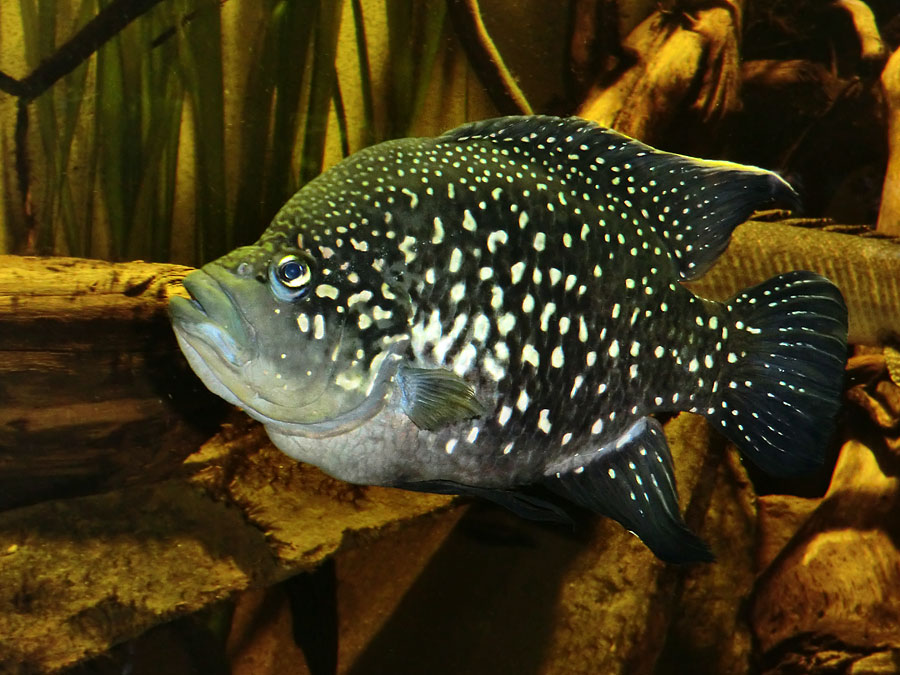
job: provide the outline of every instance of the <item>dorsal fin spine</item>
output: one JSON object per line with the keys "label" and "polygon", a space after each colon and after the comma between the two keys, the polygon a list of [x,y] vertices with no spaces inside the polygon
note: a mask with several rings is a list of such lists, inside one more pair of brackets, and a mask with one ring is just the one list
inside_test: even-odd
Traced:
{"label": "dorsal fin spine", "polygon": [[499,118],[469,124],[444,134],[439,140],[459,143],[483,138],[493,142],[521,142],[537,160],[555,159],[556,152],[566,149],[565,161],[578,165],[585,179],[585,187],[600,204],[606,201],[616,210],[627,209],[626,222],[638,227],[645,223],[660,238],[673,256],[681,278],[686,280],[700,277],[726,249],[733,230],[756,210],[774,204],[796,209],[800,200],[791,186],[777,174],[760,168],[727,161],[707,160],[660,151],[632,138],[583,119],[532,116]]}

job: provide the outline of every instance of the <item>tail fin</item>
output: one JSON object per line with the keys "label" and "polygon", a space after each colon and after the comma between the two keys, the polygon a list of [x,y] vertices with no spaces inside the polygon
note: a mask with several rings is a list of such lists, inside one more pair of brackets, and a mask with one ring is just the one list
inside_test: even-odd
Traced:
{"label": "tail fin", "polygon": [[847,340],[847,309],[840,291],[830,281],[814,273],[798,271],[778,276],[738,294],[726,304],[729,313],[728,328],[733,331],[727,344],[727,359],[718,383],[719,396],[706,412],[709,420],[764,471],[780,477],[810,470],[822,464],[824,448],[834,427],[834,417],[840,405]]}

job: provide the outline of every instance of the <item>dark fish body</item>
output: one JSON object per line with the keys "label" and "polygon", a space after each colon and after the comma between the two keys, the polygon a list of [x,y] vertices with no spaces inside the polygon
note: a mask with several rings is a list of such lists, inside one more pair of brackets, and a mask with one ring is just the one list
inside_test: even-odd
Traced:
{"label": "dark fish body", "polygon": [[617,519],[667,560],[705,559],[709,551],[683,524],[678,508],[668,446],[653,413],[686,410],[702,414],[764,470],[781,475],[818,465],[838,406],[846,344],[847,313],[838,289],[815,273],[784,274],[721,303],[700,299],[679,283],[700,276],[726,247],[731,231],[755,209],[773,202],[794,204],[797,196],[784,180],[762,169],[666,154],[580,119],[505,118],[467,125],[435,139],[403,139],[364,149],[309,183],[284,206],[257,244],[237,250],[189,276],[185,283],[195,300],[174,300],[171,313],[183,350],[208,387],[261,420],[282,451],[348,481],[482,495],[532,517],[558,518],[559,508],[519,491],[538,483],[574,502]]}

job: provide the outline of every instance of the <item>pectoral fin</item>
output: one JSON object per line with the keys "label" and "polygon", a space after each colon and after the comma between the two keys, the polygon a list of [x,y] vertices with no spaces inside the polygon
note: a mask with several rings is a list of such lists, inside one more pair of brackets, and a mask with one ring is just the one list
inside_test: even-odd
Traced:
{"label": "pectoral fin", "polygon": [[485,414],[485,407],[477,400],[473,387],[453,372],[443,369],[428,369],[405,367],[398,372],[398,379],[404,411],[420,429],[435,430],[449,424]]}

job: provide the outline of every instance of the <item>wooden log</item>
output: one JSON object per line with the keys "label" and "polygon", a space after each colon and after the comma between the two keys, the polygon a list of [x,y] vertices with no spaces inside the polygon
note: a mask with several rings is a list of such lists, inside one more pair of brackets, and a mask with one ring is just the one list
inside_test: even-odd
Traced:
{"label": "wooden log", "polygon": [[[709,129],[741,105],[738,94],[740,79],[739,37],[743,11],[743,0],[727,0],[718,6],[706,7],[678,17],[661,8],[651,14],[628,35],[623,44],[624,52],[634,56],[633,62],[616,75],[612,82],[604,77],[594,85],[577,111],[578,115],[652,144],[673,137],[683,139],[685,135],[684,122],[690,118],[702,121],[705,135],[709,138]],[[682,124],[677,133],[672,133],[671,124],[676,121]]]}
{"label": "wooden log", "polygon": [[50,498],[94,493],[124,485],[151,482],[167,475],[216,431],[227,407],[202,386],[179,353],[166,312],[168,298],[181,291],[180,280],[191,268],[139,262],[118,264],[83,259],[0,256],[0,481],[0,509]]}
{"label": "wooden log", "polygon": [[880,77],[884,96],[887,119],[889,157],[884,179],[882,195],[877,224],[877,231],[883,234],[897,236],[900,232],[900,48],[892,54]]}
{"label": "wooden log", "polygon": [[848,14],[860,44],[860,59],[865,62],[881,63],[887,58],[887,50],[880,34],[874,13],[867,3],[862,0],[836,0],[835,7],[842,10]]}
{"label": "wooden log", "polygon": [[224,430],[185,463],[184,470],[191,478],[122,489],[99,495],[41,503],[0,513],[0,673],[51,673],[93,655],[167,620],[186,615],[247,588],[268,586],[300,571],[310,570],[344,546],[364,543],[451,504],[451,497],[379,488],[363,488],[332,480],[316,469],[290,460],[269,443],[260,425],[247,421]]}
{"label": "wooden log", "polygon": [[[762,498],[761,521],[763,540],[788,540],[776,556],[771,555],[776,546],[763,544],[772,561],[761,576],[751,602],[751,620],[767,673],[795,673],[870,672],[848,668],[877,650],[900,650],[900,552],[897,547],[898,531],[895,515],[900,498],[895,464],[858,441],[849,441],[843,448],[829,491],[810,512],[809,501],[796,498]],[[787,522],[797,529],[787,538],[777,516],[787,514]],[[799,501],[798,506],[784,509],[784,501]],[[783,505],[767,504],[777,500]]]}
{"label": "wooden log", "polygon": [[700,278],[687,284],[693,292],[710,299],[726,300],[741,290],[777,275],[794,270],[808,270],[817,272],[832,280],[842,291],[849,310],[849,340],[857,344],[880,344],[900,334],[900,281],[897,271],[900,266],[900,244],[897,239],[853,235],[811,226],[805,227],[792,226],[787,222],[812,223],[800,220],[784,222],[746,222],[734,231],[728,249],[712,268]]}
{"label": "wooden log", "polygon": [[900,481],[897,476],[900,465],[900,389],[890,378],[884,357],[874,348],[859,348],[848,365],[847,426],[853,438],[844,443],[826,495],[816,498],[770,495],[759,498],[759,579],[748,607],[764,674],[804,672],[814,675],[837,672],[858,673],[896,673],[896,655],[900,653],[900,530],[895,516],[900,499]]}
{"label": "wooden log", "polygon": [[[415,594],[421,576],[444,546],[461,516],[470,510],[460,508],[378,532],[379,537],[366,536],[366,546],[354,546],[335,554],[338,674],[353,672],[357,662],[389,625],[410,593]],[[255,675],[281,672],[304,675],[309,671],[302,668],[306,657],[293,638],[293,626],[295,622],[285,588],[280,585],[241,594],[237,601],[232,626],[227,640],[232,675]]]}

